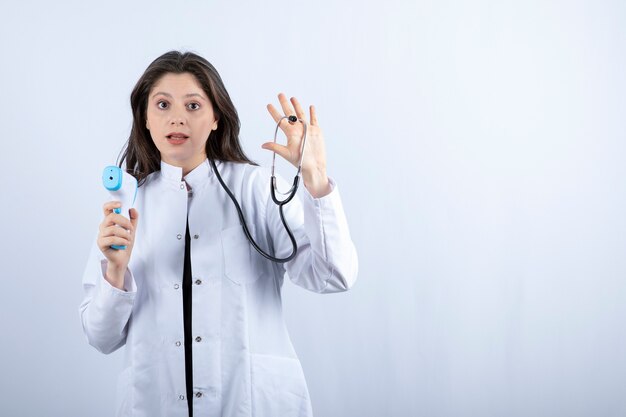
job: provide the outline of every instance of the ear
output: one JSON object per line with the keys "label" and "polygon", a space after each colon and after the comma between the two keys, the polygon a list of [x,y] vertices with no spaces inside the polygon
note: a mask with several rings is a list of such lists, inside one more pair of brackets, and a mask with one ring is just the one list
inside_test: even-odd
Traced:
{"label": "ear", "polygon": [[150,130],[148,121],[147,120],[146,118],[146,122],[145,126],[146,124],[146,129]]}
{"label": "ear", "polygon": [[212,128],[212,130],[217,130],[218,125],[217,120],[214,122],[214,124]]}

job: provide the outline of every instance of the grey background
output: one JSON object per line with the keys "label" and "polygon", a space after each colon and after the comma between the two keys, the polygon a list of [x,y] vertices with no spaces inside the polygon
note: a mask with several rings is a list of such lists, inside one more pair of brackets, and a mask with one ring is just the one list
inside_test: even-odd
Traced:
{"label": "grey background", "polygon": [[215,2],[187,1],[83,2],[3,2],[0,28],[1,138],[0,164],[4,173],[0,307],[0,416],[110,416],[123,350],[105,357],[87,345],[77,316],[82,294],[80,278],[99,221],[103,195],[98,178],[103,167],[114,162],[131,126],[129,92],[145,68],[155,58],[170,49],[193,50],[217,66],[241,116],[244,148],[255,160],[267,166],[272,158],[259,145],[272,137],[274,125],[265,107],[280,91],[316,105],[327,142],[329,172],[338,182],[361,263],[357,285],[347,293],[322,297],[285,282],[285,311],[292,338],[305,370],[317,416],[626,416],[626,374],[624,320],[626,309],[626,180],[624,118],[626,111],[626,5],[619,1],[399,1]]}

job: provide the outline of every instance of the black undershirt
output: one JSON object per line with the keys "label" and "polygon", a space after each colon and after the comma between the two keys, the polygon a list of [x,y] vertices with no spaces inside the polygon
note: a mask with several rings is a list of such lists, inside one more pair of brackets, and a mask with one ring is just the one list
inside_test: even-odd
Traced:
{"label": "black undershirt", "polygon": [[184,330],[185,364],[186,386],[187,400],[189,412],[189,417],[193,417],[193,379],[192,356],[192,330],[191,326],[192,316],[192,305],[191,301],[192,289],[192,277],[190,255],[190,237],[188,219],[187,220],[185,242],[185,250],[184,267],[182,288],[183,290],[183,308]]}

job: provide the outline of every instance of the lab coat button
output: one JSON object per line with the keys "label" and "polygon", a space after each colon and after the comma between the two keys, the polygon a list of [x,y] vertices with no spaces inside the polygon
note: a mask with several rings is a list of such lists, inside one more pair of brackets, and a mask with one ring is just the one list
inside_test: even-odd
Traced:
{"label": "lab coat button", "polygon": [[185,189],[185,185],[183,184],[181,184],[180,187],[181,190]]}
{"label": "lab coat button", "polygon": [[179,284],[174,284],[174,289],[179,289]]}
{"label": "lab coat button", "polygon": [[185,398],[185,396],[183,395],[179,395],[179,400],[184,400]]}
{"label": "lab coat button", "polygon": [[195,282],[196,285],[201,285],[202,281],[199,279],[198,278]]}
{"label": "lab coat button", "polygon": [[198,233],[197,235],[196,233],[194,236],[194,239],[198,239],[199,237]]}
{"label": "lab coat button", "polygon": [[180,234],[178,234],[177,237],[178,240],[181,240],[182,239],[182,235]]}
{"label": "lab coat button", "polygon": [[196,342],[201,342],[202,338],[199,336],[195,338]]}
{"label": "lab coat button", "polygon": [[203,397],[201,396],[203,395],[202,392],[197,392],[196,395],[197,398]]}
{"label": "lab coat button", "polygon": [[181,342],[180,341],[176,341],[175,345],[178,347],[181,346]]}

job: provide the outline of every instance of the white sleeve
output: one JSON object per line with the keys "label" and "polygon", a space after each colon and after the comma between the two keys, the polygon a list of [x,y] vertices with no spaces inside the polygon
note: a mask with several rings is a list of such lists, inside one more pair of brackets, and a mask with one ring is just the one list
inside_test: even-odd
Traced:
{"label": "white sleeve", "polygon": [[79,312],[83,330],[88,342],[99,351],[106,354],[113,352],[125,344],[126,340],[128,322],[131,314],[136,292],[135,280],[129,268],[126,272],[124,279],[124,291],[114,287],[104,278],[108,262],[94,241],[83,276],[83,282],[84,298],[79,308]]}
{"label": "white sleeve", "polygon": [[[358,260],[356,250],[352,241],[337,185],[330,179],[332,191],[326,196],[314,199],[301,181],[299,188],[299,198],[295,198],[284,206],[285,218],[296,239],[298,249],[296,257],[284,265],[291,281],[300,286],[317,293],[331,293],[345,291],[351,288],[356,280],[358,269]],[[269,197],[266,210],[268,224],[274,245],[276,256],[280,258],[288,257],[292,250],[291,243],[284,232],[279,213],[272,199]],[[284,190],[290,186],[283,181],[277,180],[280,190]]]}

